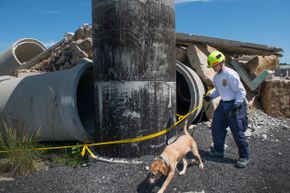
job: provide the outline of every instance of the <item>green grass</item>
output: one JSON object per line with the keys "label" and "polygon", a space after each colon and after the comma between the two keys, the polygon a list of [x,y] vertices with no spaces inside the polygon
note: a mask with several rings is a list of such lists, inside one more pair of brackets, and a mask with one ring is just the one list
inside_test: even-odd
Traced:
{"label": "green grass", "polygon": [[[70,149],[66,149],[62,150],[52,151],[47,152],[46,156],[50,157],[54,164],[61,165],[63,165],[75,167],[79,166],[81,163],[82,162],[88,161],[88,157],[87,156],[81,157],[81,153],[82,147],[73,147]],[[78,145],[77,143],[76,145]]]}
{"label": "green grass", "polygon": [[32,151],[31,148],[38,146],[38,131],[35,135],[28,132],[23,132],[21,135],[16,133],[16,129],[6,127],[0,134],[0,150],[7,152],[0,154],[0,171],[9,172],[13,175],[19,176],[32,174],[37,169],[36,166],[39,161],[41,157],[42,152],[38,151]]}
{"label": "green grass", "polygon": [[[56,144],[45,143],[47,144],[42,144],[38,143],[39,133],[33,134],[28,132],[16,133],[15,129],[6,127],[5,125],[5,129],[0,130],[0,147],[0,151],[7,151],[4,153],[0,153],[0,172],[9,172],[13,176],[24,176],[29,175],[37,171],[41,170],[48,169],[48,165],[64,165],[68,166],[75,167],[79,166],[82,162],[88,161],[88,156],[81,157],[81,153],[82,147],[74,147],[67,149],[52,150],[40,151],[32,150],[32,148],[39,147],[61,146],[65,144],[62,143]],[[64,145],[68,145],[67,143]]]}

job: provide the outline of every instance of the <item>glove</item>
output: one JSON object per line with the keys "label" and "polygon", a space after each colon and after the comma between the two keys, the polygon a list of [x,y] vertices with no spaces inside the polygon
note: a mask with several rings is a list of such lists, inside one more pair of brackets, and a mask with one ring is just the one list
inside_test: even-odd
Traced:
{"label": "glove", "polygon": [[204,101],[208,102],[212,100],[211,96],[207,95],[204,95],[203,98]]}
{"label": "glove", "polygon": [[236,117],[237,115],[237,111],[241,109],[242,107],[242,103],[235,103],[231,111],[231,117]]}
{"label": "glove", "polygon": [[242,103],[235,103],[232,109],[233,112],[234,110],[234,112],[241,109],[242,107]]}

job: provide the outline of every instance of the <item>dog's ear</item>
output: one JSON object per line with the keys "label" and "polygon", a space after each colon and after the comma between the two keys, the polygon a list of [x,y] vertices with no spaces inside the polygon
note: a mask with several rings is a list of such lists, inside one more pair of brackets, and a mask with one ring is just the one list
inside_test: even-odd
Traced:
{"label": "dog's ear", "polygon": [[163,163],[160,168],[160,172],[165,176],[167,176],[169,171],[169,167],[168,167]]}
{"label": "dog's ear", "polygon": [[149,169],[150,172],[157,171],[159,171],[160,165],[159,160],[155,160],[151,165]]}

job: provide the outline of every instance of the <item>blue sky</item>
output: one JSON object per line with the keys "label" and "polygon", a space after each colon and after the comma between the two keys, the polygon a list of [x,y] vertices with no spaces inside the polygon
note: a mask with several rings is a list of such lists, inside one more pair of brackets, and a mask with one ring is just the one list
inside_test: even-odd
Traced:
{"label": "blue sky", "polygon": [[[282,48],[284,57],[280,58],[280,62],[286,62],[290,64],[290,0],[175,0],[176,20],[176,31],[186,33],[240,41],[263,44]],[[42,42],[48,47],[61,40],[66,32],[73,32],[84,23],[92,24],[91,13],[91,0],[0,0],[0,54],[12,45],[12,43],[21,38],[35,38]]]}

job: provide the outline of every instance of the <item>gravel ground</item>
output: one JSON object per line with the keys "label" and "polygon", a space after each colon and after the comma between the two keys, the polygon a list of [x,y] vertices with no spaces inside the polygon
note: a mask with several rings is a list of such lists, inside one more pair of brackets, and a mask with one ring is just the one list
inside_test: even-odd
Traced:
{"label": "gravel ground", "polygon": [[[251,155],[251,161],[248,168],[244,169],[238,169],[233,166],[238,157],[237,150],[230,133],[228,133],[226,154],[224,159],[213,159],[208,156],[208,151],[211,144],[211,135],[210,130],[205,123],[198,124],[193,133],[194,137],[198,143],[199,149],[205,165],[205,170],[199,170],[197,166],[190,166],[184,176],[180,176],[176,175],[166,191],[168,193],[286,193],[290,192],[290,150],[290,123],[289,119],[275,119],[266,115],[259,111],[250,112],[250,125],[248,133]],[[137,159],[143,163],[139,164],[117,163],[109,163],[97,161],[91,161],[89,167],[83,167],[75,168],[64,166],[55,166],[50,168],[46,171],[39,172],[29,177],[21,177],[17,178],[12,181],[0,179],[0,192],[11,193],[49,193],[53,192],[64,193],[144,193],[156,192],[160,183],[155,186],[149,186],[146,182],[146,178],[148,173],[144,168],[150,165],[155,156],[150,155],[139,158]]]}

